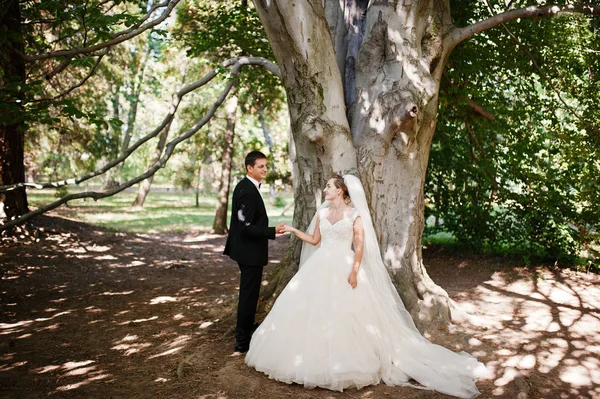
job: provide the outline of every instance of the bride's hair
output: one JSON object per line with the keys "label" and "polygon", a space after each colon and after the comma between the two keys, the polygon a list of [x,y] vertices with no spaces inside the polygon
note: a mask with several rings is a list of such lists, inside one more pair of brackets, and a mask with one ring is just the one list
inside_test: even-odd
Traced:
{"label": "bride's hair", "polygon": [[343,177],[337,174],[334,174],[331,178],[334,182],[334,186],[337,188],[342,189],[343,195],[344,200],[347,201],[351,198],[350,197],[348,189],[344,181]]}

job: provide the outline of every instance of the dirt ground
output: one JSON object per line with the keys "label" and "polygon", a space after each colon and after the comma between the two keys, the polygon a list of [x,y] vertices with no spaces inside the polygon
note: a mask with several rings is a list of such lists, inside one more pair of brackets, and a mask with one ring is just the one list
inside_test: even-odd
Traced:
{"label": "dirt ground", "polygon": [[[447,398],[444,394],[410,388],[380,385],[341,393],[278,383],[247,367],[241,357],[231,357],[233,338],[230,333],[234,321],[227,312],[236,293],[239,272],[235,264],[221,254],[225,237],[201,234],[139,234],[117,233],[71,220],[45,216],[35,222],[45,230],[40,242],[4,243],[0,247],[0,398],[169,398],[222,399],[255,398]],[[600,276],[550,268],[521,268],[514,260],[476,256],[431,248],[424,250],[425,263],[432,278],[445,289],[456,302],[474,317],[473,323],[436,332],[430,339],[451,349],[468,351],[486,363],[493,376],[478,383],[483,398],[600,398]],[[271,243],[271,268],[280,259],[288,237],[282,236]]]}

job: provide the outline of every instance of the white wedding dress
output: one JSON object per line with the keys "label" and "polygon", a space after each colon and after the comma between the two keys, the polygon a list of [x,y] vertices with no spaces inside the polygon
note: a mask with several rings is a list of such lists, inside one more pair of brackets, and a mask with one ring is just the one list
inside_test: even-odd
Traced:
{"label": "white wedding dress", "polygon": [[386,296],[373,283],[369,269],[360,266],[355,290],[347,282],[355,257],[352,248],[354,222],[359,212],[354,208],[349,216],[332,225],[320,210],[321,244],[304,263],[279,296],[269,314],[254,333],[245,359],[246,363],[274,379],[288,383],[299,383],[309,388],[318,387],[341,391],[350,387],[359,388],[382,381],[389,385],[410,385],[409,378],[423,385],[415,387],[434,390],[463,398],[475,397],[480,394],[475,384],[477,377],[485,373],[485,367],[468,353],[456,353],[428,341],[418,332],[409,316],[401,315],[403,307],[392,318],[385,306]]}

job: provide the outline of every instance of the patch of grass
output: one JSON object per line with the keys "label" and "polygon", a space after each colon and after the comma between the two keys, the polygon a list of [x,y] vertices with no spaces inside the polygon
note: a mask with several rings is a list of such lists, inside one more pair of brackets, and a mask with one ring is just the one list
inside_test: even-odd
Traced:
{"label": "patch of grass", "polygon": [[[71,201],[54,211],[60,215],[118,231],[141,233],[207,231],[212,228],[216,206],[216,195],[202,195],[199,200],[199,206],[195,207],[195,193],[174,193],[150,192],[142,210],[134,210],[130,208],[136,196],[135,192],[123,192],[113,196],[95,201],[89,198]],[[269,201],[265,201],[271,227],[281,222],[292,223],[293,208],[286,211],[285,215],[281,216],[282,209],[271,205]],[[38,207],[55,200],[53,191],[31,191],[27,193],[31,207]],[[293,194],[284,193],[285,201],[293,201]],[[76,192],[77,188],[70,191]]]}
{"label": "patch of grass", "polygon": [[429,235],[422,238],[423,245],[433,245],[454,246],[457,242],[455,237],[452,233],[446,232],[441,231],[434,234]]}

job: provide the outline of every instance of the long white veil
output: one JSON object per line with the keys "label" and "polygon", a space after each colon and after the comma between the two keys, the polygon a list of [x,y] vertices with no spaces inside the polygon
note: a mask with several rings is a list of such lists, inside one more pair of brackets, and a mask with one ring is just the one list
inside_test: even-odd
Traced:
{"label": "long white veil", "polygon": [[[366,198],[366,195],[361,182],[358,178],[352,175],[345,175],[343,178],[348,190],[352,202],[352,206],[357,210],[362,219],[364,231],[364,251],[361,266],[368,275],[372,284],[381,295],[381,305],[384,306],[385,310],[400,316],[405,324],[420,335],[409,313],[406,309],[395,287],[392,282],[381,257],[380,250]],[[317,248],[317,247],[303,241],[299,265],[300,268],[307,261]],[[317,216],[321,210],[330,206],[331,201],[324,201],[317,209],[307,230],[307,234],[313,234],[316,227]]]}
{"label": "long white veil", "polygon": [[[378,326],[382,332],[381,336],[387,343],[386,360],[382,359],[381,378],[387,385],[411,385],[418,388],[423,388],[409,383],[408,378],[412,378],[430,389],[465,398],[476,397],[479,393],[475,384],[476,378],[487,375],[486,367],[474,357],[464,352],[456,353],[448,349],[430,342],[419,332],[393,284],[383,261],[362,183],[357,177],[345,174],[344,179],[354,207],[361,217],[364,230],[364,248],[361,266],[376,294],[373,298],[379,303],[379,309],[372,309],[382,316],[380,320],[382,324]],[[318,247],[304,242],[301,255],[300,268]],[[319,211],[332,204],[327,200],[318,209],[309,226],[308,233],[313,235]]]}
{"label": "long white veil", "polygon": [[396,313],[401,316],[406,326],[421,335],[415,325],[410,314],[406,309],[391,279],[383,261],[366,198],[365,192],[361,182],[358,178],[352,175],[344,175],[344,181],[348,189],[353,206],[358,212],[362,220],[364,232],[364,250],[361,265],[370,278],[371,283],[375,288],[376,292],[380,293],[382,306],[391,313]]}

